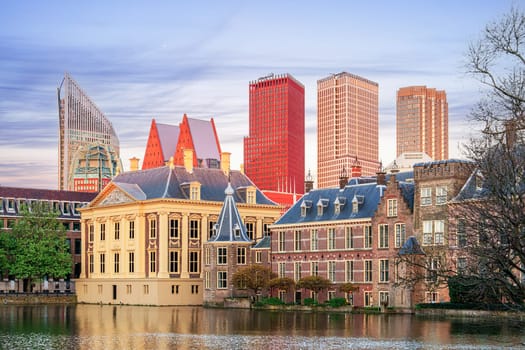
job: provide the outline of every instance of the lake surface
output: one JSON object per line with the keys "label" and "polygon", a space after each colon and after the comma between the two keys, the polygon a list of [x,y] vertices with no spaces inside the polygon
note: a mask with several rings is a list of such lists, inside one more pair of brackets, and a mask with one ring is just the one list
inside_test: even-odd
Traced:
{"label": "lake surface", "polygon": [[376,315],[356,314],[207,309],[196,307],[160,307],[89,305],[63,306],[48,305],[44,306],[0,306],[0,349],[266,349],[495,349],[508,348],[525,349],[525,321],[463,318],[447,319],[405,315]]}

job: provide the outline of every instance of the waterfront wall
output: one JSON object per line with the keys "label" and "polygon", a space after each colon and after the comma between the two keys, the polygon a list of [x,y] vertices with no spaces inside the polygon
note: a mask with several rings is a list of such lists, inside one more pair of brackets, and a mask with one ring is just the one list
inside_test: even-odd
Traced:
{"label": "waterfront wall", "polygon": [[46,304],[76,304],[77,300],[76,295],[72,294],[51,294],[47,295],[41,294],[6,294],[4,295],[0,295],[0,303],[7,305],[23,305]]}
{"label": "waterfront wall", "polygon": [[517,317],[521,319],[525,319],[525,313],[520,312],[506,311],[498,311],[476,310],[467,310],[445,309],[417,309],[415,312],[416,315],[433,316],[458,317],[479,317],[477,318],[494,317],[499,318],[506,317],[510,317],[514,318]]}

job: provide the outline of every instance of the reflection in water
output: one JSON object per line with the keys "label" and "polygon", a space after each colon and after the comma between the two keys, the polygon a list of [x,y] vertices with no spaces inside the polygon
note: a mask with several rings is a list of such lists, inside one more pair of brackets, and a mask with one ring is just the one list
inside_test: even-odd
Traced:
{"label": "reflection in water", "polygon": [[520,321],[498,320],[425,318],[408,315],[374,315],[331,313],[285,312],[239,310],[207,309],[197,307],[158,307],[91,305],[63,306],[50,305],[46,306],[0,306],[0,348],[27,349],[245,349],[337,349],[341,348],[368,349],[382,348],[387,349],[425,349],[429,348],[490,349],[521,346],[525,341],[525,336],[521,330],[525,323]]}

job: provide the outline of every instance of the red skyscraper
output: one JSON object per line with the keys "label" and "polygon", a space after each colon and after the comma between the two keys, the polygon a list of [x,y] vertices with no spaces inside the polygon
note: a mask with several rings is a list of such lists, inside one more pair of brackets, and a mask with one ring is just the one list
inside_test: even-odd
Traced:
{"label": "red skyscraper", "polygon": [[245,173],[254,183],[258,187],[263,190],[304,193],[305,144],[304,140],[305,130],[304,105],[304,86],[289,74],[275,76],[272,74],[249,83],[249,136],[244,138],[244,161]]}

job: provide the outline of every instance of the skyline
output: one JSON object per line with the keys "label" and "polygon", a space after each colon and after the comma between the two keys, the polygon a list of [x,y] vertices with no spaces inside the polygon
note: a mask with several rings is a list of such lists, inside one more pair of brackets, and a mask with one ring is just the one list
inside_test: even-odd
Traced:
{"label": "skyline", "polygon": [[476,131],[466,118],[470,110],[480,97],[481,85],[465,73],[462,65],[469,43],[477,39],[486,25],[498,19],[519,3],[514,1],[411,2],[393,3],[382,1],[367,4],[348,2],[287,2],[244,3],[240,1],[176,3],[161,1],[151,4],[119,1],[111,2],[72,3],[56,1],[41,3],[29,1],[5,4],[0,16],[0,121],[2,128],[0,139],[0,185],[54,189],[58,187],[58,109],[56,91],[66,71],[73,77],[113,124],[121,143],[121,157],[125,170],[129,170],[129,157],[139,157],[143,161],[151,118],[160,123],[177,125],[185,113],[191,118],[204,119],[214,118],[222,151],[232,152],[232,169],[238,169],[243,161],[242,140],[248,134],[248,83],[268,74],[291,74],[305,86],[306,172],[310,169],[316,181],[317,80],[345,71],[379,83],[379,156],[385,165],[395,158],[396,91],[404,86],[423,85],[446,91],[449,108],[449,158],[460,158],[459,144],[468,140],[469,132]]}

